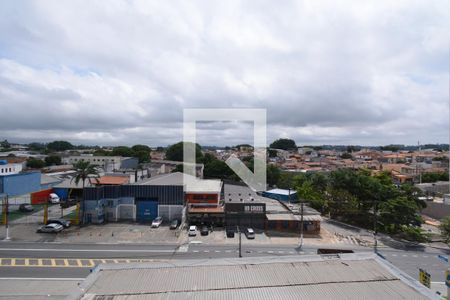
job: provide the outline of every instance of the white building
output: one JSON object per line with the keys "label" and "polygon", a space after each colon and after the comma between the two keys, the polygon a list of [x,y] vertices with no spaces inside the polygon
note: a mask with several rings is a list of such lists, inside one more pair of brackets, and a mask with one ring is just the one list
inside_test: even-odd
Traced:
{"label": "white building", "polygon": [[8,175],[17,174],[22,171],[23,165],[20,163],[9,163],[5,160],[0,160],[0,176]]}
{"label": "white building", "polygon": [[63,164],[70,164],[74,165],[80,161],[88,161],[90,164],[101,167],[107,172],[110,172],[115,170],[133,168],[137,167],[137,159],[135,158],[116,156],[96,156],[89,154],[91,155],[87,155],[73,156],[63,157],[62,160]]}

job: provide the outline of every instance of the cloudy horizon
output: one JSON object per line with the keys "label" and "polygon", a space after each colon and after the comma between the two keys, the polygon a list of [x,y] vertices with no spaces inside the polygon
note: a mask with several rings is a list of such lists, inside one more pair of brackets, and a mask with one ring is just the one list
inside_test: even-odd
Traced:
{"label": "cloudy horizon", "polygon": [[[68,140],[75,144],[96,145],[122,145],[145,144],[152,146],[165,146],[182,140],[183,108],[262,108],[267,110],[268,143],[278,138],[292,138],[300,145],[345,144],[367,145],[449,143],[449,9],[446,1],[376,1],[372,2],[350,1],[338,5],[335,1],[286,1],[281,4],[271,1],[188,1],[113,1],[4,1],[0,3],[0,140],[7,139],[12,142],[46,142],[56,140]],[[197,137],[200,144],[221,146],[252,142],[252,126],[245,123],[224,123],[201,127]]]}

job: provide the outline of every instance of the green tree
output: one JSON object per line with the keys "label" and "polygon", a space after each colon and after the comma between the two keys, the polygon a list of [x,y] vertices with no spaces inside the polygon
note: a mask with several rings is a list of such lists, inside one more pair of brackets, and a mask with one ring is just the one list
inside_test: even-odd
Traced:
{"label": "green tree", "polygon": [[228,166],[224,161],[218,160],[216,159],[205,165],[204,170],[204,176],[207,178],[232,179],[234,174],[234,173]]}
{"label": "green tree", "polygon": [[141,163],[146,163],[150,162],[150,152],[145,150],[134,151],[133,157],[139,158],[138,159],[140,164]]}
{"label": "green tree", "polygon": [[441,234],[443,238],[446,243],[449,243],[450,239],[450,216],[448,216],[441,220],[440,228]]}
{"label": "green tree", "polygon": [[[168,147],[166,151],[166,158],[167,160],[178,161],[182,161],[184,160],[183,155],[183,142],[180,142],[175,144]],[[201,151],[201,146],[198,144],[195,145],[196,157],[196,161],[200,161],[203,156],[202,152]]]}
{"label": "green tree", "polygon": [[139,145],[135,145],[131,147],[132,150],[136,152],[143,151],[151,152],[151,151],[150,147],[146,145],[142,145],[138,144]]}
{"label": "green tree", "polygon": [[269,186],[273,186],[274,185],[279,181],[280,175],[281,173],[279,168],[274,165],[271,165],[271,164],[267,166],[266,176],[267,178],[267,183]]}
{"label": "green tree", "polygon": [[280,138],[282,139],[278,139],[271,144],[270,143],[270,148],[288,150],[296,150],[297,148],[297,146],[294,140],[285,138]]}
{"label": "green tree", "polygon": [[46,147],[49,151],[64,151],[74,149],[74,147],[70,142],[64,141],[54,141],[49,143],[48,143]]}
{"label": "green tree", "polygon": [[397,198],[388,200],[380,204],[379,213],[380,214],[379,219],[382,224],[382,226],[387,232],[392,233],[396,233],[400,232],[403,226],[410,226],[414,224],[420,224],[420,218],[418,214],[417,215],[418,208],[415,202],[412,201],[405,197],[402,196]]}
{"label": "green tree", "polygon": [[41,143],[34,142],[29,144],[28,145],[28,149],[31,151],[43,152],[46,148],[45,144]]}
{"label": "green tree", "polygon": [[58,165],[62,164],[61,163],[61,157],[57,155],[51,155],[46,157],[45,158],[45,162],[47,166]]}
{"label": "green tree", "polygon": [[1,143],[0,141],[0,146],[5,149],[10,149],[11,147],[10,143],[5,139],[5,141],[4,139]]}
{"label": "green tree", "polygon": [[29,168],[36,169],[40,169],[46,166],[45,162],[43,160],[34,158],[30,157],[32,158],[27,159],[27,167]]}
{"label": "green tree", "polygon": [[449,181],[449,174],[446,172],[428,172],[422,174],[422,182],[427,183],[435,182],[440,181]]}
{"label": "green tree", "polygon": [[133,157],[135,153],[130,147],[124,146],[116,146],[118,147],[114,147],[111,154],[113,156],[131,157]]}
{"label": "green tree", "polygon": [[350,153],[346,152],[345,152],[339,156],[343,159],[352,159],[353,157]]}
{"label": "green tree", "polygon": [[75,184],[78,185],[80,181],[82,182],[83,194],[81,209],[82,213],[80,225],[84,223],[85,219],[85,202],[84,191],[86,180],[91,177],[95,177],[94,178],[98,177],[98,172],[97,167],[91,164],[87,161],[78,161],[74,166],[76,172],[75,175],[72,180],[74,180]]}

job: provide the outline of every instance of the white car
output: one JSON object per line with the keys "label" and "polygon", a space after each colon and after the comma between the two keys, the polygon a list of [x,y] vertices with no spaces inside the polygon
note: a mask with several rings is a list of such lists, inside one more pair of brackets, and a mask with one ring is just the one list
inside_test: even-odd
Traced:
{"label": "white car", "polygon": [[162,217],[159,217],[155,218],[152,222],[151,227],[153,228],[157,228],[161,225],[163,221]]}
{"label": "white car", "polygon": [[191,236],[196,236],[197,232],[197,227],[194,225],[189,227],[188,235]]}
{"label": "white car", "polygon": [[63,230],[63,226],[59,224],[54,223],[50,223],[50,224],[39,227],[37,230],[38,233],[57,233]]}
{"label": "white car", "polygon": [[54,193],[50,193],[49,196],[49,201],[51,204],[55,204],[60,203],[60,199],[58,195]]}

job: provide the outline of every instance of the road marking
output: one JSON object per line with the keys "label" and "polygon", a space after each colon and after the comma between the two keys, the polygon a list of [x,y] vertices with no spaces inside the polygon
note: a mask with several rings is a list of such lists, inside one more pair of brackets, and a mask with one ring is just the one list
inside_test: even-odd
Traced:
{"label": "road marking", "polygon": [[200,251],[198,250],[193,250],[194,253],[198,253]]}
{"label": "road marking", "polygon": [[417,255],[411,255],[416,258],[419,256]]}
{"label": "road marking", "polygon": [[281,254],[285,252],[283,251],[278,251],[278,253],[280,253]]}
{"label": "road marking", "polygon": [[208,250],[204,250],[205,253],[208,253],[210,251]]}
{"label": "road marking", "polygon": [[68,259],[64,259],[64,264],[65,266],[69,266],[69,264]]}
{"label": "road marking", "polygon": [[233,251],[231,250],[225,250],[225,252],[230,253]]}
{"label": "road marking", "polygon": [[428,255],[423,255],[424,258],[428,258]]}
{"label": "road marking", "polygon": [[267,251],[267,253],[273,253],[273,251]]}
{"label": "road marking", "polygon": [[218,250],[215,250],[215,253],[220,253],[222,251]]}
{"label": "road marking", "polygon": [[164,249],[157,250],[151,249],[141,249],[143,250],[131,249],[118,250],[112,249],[55,249],[51,248],[47,249],[37,248],[32,249],[32,248],[25,249],[15,248],[0,248],[0,251],[30,251],[34,252],[38,251],[43,252],[117,252],[124,253],[122,252],[135,253],[145,252],[152,253],[170,253],[174,252],[174,250]]}
{"label": "road marking", "polygon": [[401,256],[406,257],[409,255],[404,254]]}
{"label": "road marking", "polygon": [[390,255],[396,257],[398,255],[396,254],[392,254]]}

